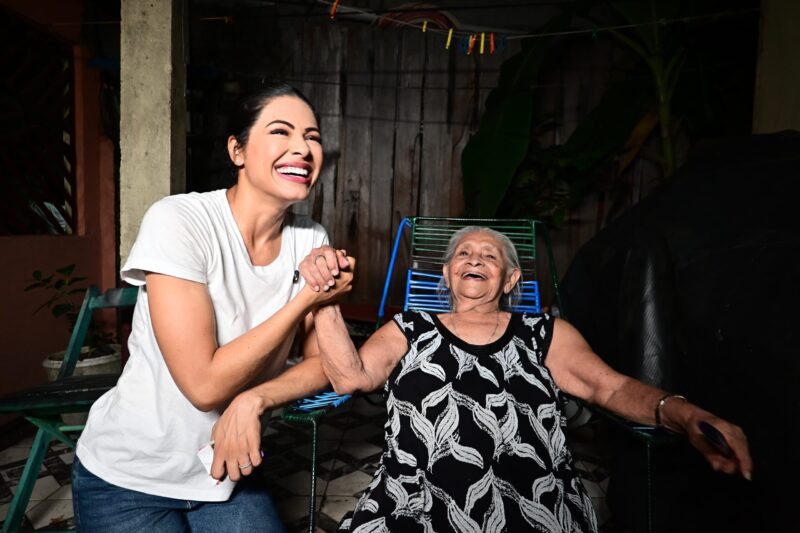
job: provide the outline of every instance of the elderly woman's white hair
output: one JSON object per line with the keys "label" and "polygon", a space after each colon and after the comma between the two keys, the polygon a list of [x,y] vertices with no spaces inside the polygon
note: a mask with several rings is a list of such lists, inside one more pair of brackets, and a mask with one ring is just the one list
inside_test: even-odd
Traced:
{"label": "elderly woman's white hair", "polygon": [[[503,253],[504,265],[504,270],[503,275],[514,269],[520,269],[520,265],[516,249],[511,240],[504,234],[488,227],[476,226],[468,226],[455,231],[450,239],[445,253],[444,264],[450,263],[455,253],[455,251],[462,238],[468,234],[476,232],[482,232],[491,235],[500,245]],[[521,286],[522,276],[509,293],[502,296],[500,302],[500,308],[508,310],[519,302],[521,295]],[[444,279],[440,280],[437,290],[441,294],[449,294],[449,289]],[[451,312],[453,308],[453,303],[452,299],[448,298]]]}

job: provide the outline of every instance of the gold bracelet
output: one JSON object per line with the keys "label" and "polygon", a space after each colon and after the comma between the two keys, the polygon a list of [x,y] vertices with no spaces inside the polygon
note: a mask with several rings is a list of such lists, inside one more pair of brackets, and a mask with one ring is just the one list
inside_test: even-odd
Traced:
{"label": "gold bracelet", "polygon": [[675,398],[683,400],[688,402],[688,399],[684,396],[678,394],[674,394],[670,393],[663,396],[659,399],[656,405],[655,410],[655,427],[664,427],[662,423],[662,416],[661,412],[663,407],[668,400]]}

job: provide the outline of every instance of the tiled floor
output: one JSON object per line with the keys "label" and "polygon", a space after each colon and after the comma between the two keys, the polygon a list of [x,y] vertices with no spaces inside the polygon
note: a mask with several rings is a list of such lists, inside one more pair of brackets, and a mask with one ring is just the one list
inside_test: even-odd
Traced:
{"label": "tiled floor", "polygon": [[[385,411],[378,395],[354,399],[325,416],[320,423],[317,478],[318,510],[317,532],[333,532],[341,517],[354,506],[357,497],[368,484],[376,468],[382,448],[383,423],[385,419]],[[311,447],[308,428],[287,423],[276,417],[266,432],[265,446],[266,458],[261,471],[290,532],[307,531]],[[58,442],[50,448],[26,514],[29,528],[44,530],[71,526],[72,512],[69,476],[73,453]],[[593,422],[569,431],[570,443],[576,458],[576,465],[595,504],[599,521],[606,531],[618,531],[613,525],[605,500],[608,478],[601,452],[598,448]],[[32,440],[26,439],[0,452],[0,519],[4,519]]]}

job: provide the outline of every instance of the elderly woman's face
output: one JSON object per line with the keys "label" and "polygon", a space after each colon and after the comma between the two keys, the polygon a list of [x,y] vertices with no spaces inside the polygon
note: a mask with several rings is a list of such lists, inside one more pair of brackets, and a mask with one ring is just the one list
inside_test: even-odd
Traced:
{"label": "elderly woman's face", "polygon": [[507,273],[506,262],[501,243],[496,240],[494,236],[486,232],[478,231],[464,235],[456,246],[454,254],[449,264],[444,266],[444,274],[450,288],[451,293],[457,300],[464,299],[486,301],[499,300],[505,292],[510,292],[519,277],[518,269]]}

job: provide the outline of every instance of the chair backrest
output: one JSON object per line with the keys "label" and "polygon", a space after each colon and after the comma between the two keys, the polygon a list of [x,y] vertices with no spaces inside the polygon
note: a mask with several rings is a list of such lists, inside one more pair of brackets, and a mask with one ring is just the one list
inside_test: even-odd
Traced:
{"label": "chair backrest", "polygon": [[407,217],[401,222],[396,236],[379,311],[379,324],[383,316],[399,245],[405,229],[410,229],[411,235],[409,247],[410,266],[406,276],[406,285],[404,295],[404,310],[423,310],[437,312],[446,312],[450,309],[448,295],[439,291],[445,254],[449,240],[456,231],[467,226],[489,227],[507,236],[516,248],[522,272],[521,300],[510,309],[517,312],[540,312],[541,308],[537,262],[537,231],[542,237],[545,245],[557,301],[558,295],[557,276],[548,234],[543,223],[530,219],[490,219],[423,217]]}
{"label": "chair backrest", "polygon": [[101,294],[98,288],[91,285],[87,290],[68,344],[58,378],[61,379],[72,375],[76,365],[93,317],[94,311],[99,309],[131,307],[135,305],[138,293],[138,287],[113,288]]}

